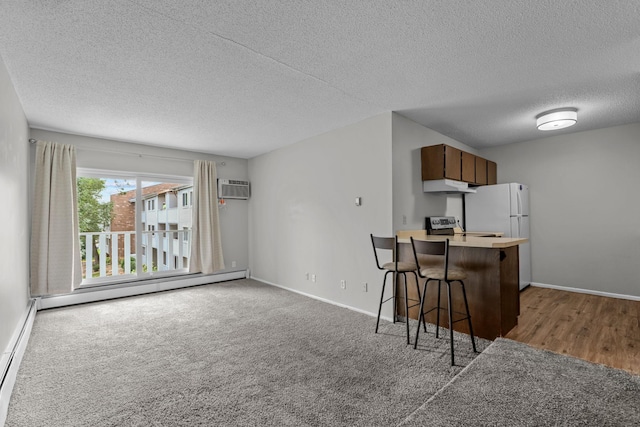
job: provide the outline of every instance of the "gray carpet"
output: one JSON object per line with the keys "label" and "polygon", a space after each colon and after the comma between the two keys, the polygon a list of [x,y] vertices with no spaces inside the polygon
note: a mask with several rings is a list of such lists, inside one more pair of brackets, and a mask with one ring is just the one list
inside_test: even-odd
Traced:
{"label": "gray carpet", "polygon": [[[7,426],[198,426],[393,426],[405,419],[447,383],[478,355],[472,352],[468,336],[456,335],[456,362],[462,366],[450,367],[448,340],[421,335],[421,347],[417,350],[405,345],[404,324],[382,323],[382,334],[374,334],[375,318],[344,309],[250,280],[239,280],[156,294],[38,312],[9,406]],[[478,340],[479,351],[486,347],[489,342]]]}
{"label": "gray carpet", "polygon": [[401,426],[590,426],[640,426],[640,376],[566,356],[536,349],[511,340],[497,339],[449,384],[407,419]]}

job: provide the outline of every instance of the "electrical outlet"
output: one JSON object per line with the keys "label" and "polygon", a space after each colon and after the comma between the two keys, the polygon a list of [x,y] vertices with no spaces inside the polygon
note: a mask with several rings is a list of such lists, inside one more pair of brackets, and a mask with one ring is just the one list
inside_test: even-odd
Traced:
{"label": "electrical outlet", "polygon": [[368,286],[367,282],[363,282],[362,284],[362,288],[363,292],[368,292]]}
{"label": "electrical outlet", "polygon": [[316,281],[316,276],[317,275],[313,274],[311,276],[311,281],[315,283]]}
{"label": "electrical outlet", "polygon": [[232,268],[235,268],[237,265],[236,261],[232,261]]}
{"label": "electrical outlet", "polygon": [[402,221],[403,225],[406,225],[407,223],[407,219],[406,215],[403,215],[402,217]]}
{"label": "electrical outlet", "polygon": [[342,280],[341,279],[340,284],[341,289],[344,289],[342,290],[346,289],[346,280]]}

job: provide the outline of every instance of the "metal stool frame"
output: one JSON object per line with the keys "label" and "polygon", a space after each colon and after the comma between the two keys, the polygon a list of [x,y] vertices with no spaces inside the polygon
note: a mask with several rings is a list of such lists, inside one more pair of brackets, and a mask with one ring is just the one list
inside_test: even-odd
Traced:
{"label": "metal stool frame", "polygon": [[[385,271],[382,288],[376,326],[375,333],[378,333],[382,305],[386,302],[393,300],[393,323],[395,323],[397,318],[396,290],[396,286],[398,282],[398,277],[401,273],[404,278],[405,321],[406,325],[407,344],[410,344],[409,309],[420,305],[420,300],[412,300],[418,303],[409,306],[409,300],[407,290],[407,273],[413,273],[416,280],[416,287],[419,297],[420,295],[418,273],[418,263],[413,270],[402,271],[398,271],[398,241],[397,236],[393,237],[377,237],[371,234],[371,238],[377,269]],[[377,249],[386,250],[393,250],[394,267],[390,269],[380,265]],[[392,276],[394,280],[393,292],[391,298],[384,299],[384,295],[387,277],[389,273],[393,273]]]}
{"label": "metal stool frame", "polygon": [[[451,366],[455,366],[453,335],[453,324],[460,321],[467,320],[472,344],[473,352],[477,352],[465,287],[463,280],[457,279],[449,279],[449,239],[438,242],[415,240],[411,236],[411,243],[416,264],[419,265],[418,254],[429,255],[436,255],[444,257],[444,274],[443,279],[431,278],[424,274],[425,269],[419,268],[417,273],[421,278],[426,279],[420,299],[420,310],[419,321],[414,344],[414,349],[417,348],[420,327],[420,322],[422,322],[426,334],[425,314],[437,309],[436,326],[436,338],[439,338],[440,311],[445,309],[440,306],[441,286],[443,280],[447,286],[447,308],[449,325],[450,339]],[[455,282],[459,282],[461,286],[465,307],[466,313],[455,312],[464,316],[453,321],[451,284]],[[424,307],[429,281],[438,281],[438,296],[437,305],[424,312]]]}

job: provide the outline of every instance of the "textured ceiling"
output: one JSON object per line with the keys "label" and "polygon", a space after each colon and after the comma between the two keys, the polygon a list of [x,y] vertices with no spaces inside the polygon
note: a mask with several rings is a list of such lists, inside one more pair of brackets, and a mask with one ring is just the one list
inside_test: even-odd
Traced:
{"label": "textured ceiling", "polygon": [[564,0],[421,1],[397,0],[183,1],[157,0],[1,0],[0,5],[0,52],[32,127],[133,142],[249,158],[383,112],[394,111],[457,140],[477,148],[534,139],[550,135],[535,130],[535,116],[546,110],[567,106],[578,108],[578,125],[555,133],[574,132],[640,121],[640,1]]}

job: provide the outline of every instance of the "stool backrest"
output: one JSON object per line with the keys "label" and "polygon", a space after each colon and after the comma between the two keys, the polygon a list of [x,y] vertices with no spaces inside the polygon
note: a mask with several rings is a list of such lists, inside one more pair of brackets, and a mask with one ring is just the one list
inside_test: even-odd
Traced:
{"label": "stool backrest", "polygon": [[[378,257],[378,250],[392,250],[395,254],[397,247],[397,237],[378,237],[371,234],[371,239],[376,262],[378,269],[383,270],[383,268],[380,264]],[[393,258],[397,264],[397,262],[395,255]]]}
{"label": "stool backrest", "polygon": [[[449,238],[442,241],[433,241],[415,240],[411,236],[411,242],[416,265],[420,266],[418,255],[427,255],[442,256],[443,267],[445,280],[448,280],[448,264],[449,242]],[[418,274],[423,277],[421,273],[419,267]]]}

